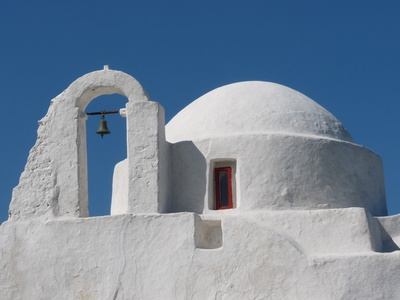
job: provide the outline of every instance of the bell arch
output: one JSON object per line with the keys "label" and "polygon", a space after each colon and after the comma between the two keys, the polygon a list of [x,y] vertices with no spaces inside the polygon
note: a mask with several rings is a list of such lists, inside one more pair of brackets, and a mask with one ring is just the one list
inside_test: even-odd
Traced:
{"label": "bell arch", "polygon": [[166,174],[166,164],[160,158],[160,154],[166,146],[164,130],[164,110],[158,103],[150,101],[148,95],[138,81],[129,75],[119,71],[110,70],[106,66],[104,70],[92,72],[77,79],[63,92],[52,100],[48,111],[45,117],[39,121],[38,138],[28,157],[28,161],[22,174],[18,185],[13,191],[13,197],[10,205],[9,214],[10,219],[38,217],[46,219],[56,217],[88,217],[88,193],[87,170],[86,137],[86,122],[87,115],[83,113],[87,105],[95,98],[102,95],[118,93],[129,99],[126,105],[127,131],[127,153],[129,164],[129,181],[128,190],[129,198],[126,213],[143,212],[160,212],[159,202],[167,201],[158,188],[158,182],[162,172]]}
{"label": "bell arch", "polygon": [[[105,114],[105,120],[108,124],[108,128],[112,134],[105,135],[102,139],[100,134],[96,134],[100,127],[101,115],[88,115],[86,122],[87,151],[88,189],[88,201],[89,217],[104,216],[111,215],[111,207],[112,191],[117,189],[117,187],[112,188],[113,181],[116,165],[127,158],[126,118],[119,113],[114,114]],[[118,94],[102,95],[93,99],[84,110],[86,114],[95,112],[108,111],[117,111],[120,109],[124,109],[128,100],[125,96]]]}

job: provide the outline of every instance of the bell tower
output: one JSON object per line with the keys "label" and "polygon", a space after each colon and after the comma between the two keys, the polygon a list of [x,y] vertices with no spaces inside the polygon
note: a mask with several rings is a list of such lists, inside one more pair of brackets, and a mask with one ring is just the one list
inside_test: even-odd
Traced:
{"label": "bell tower", "polygon": [[149,100],[148,95],[137,80],[123,72],[111,70],[105,65],[104,70],[92,72],[77,79],[63,92],[52,100],[46,116],[39,122],[38,137],[36,143],[30,152],[27,163],[18,185],[14,190],[9,212],[10,219],[33,218],[51,219],[57,217],[88,217],[88,192],[86,138],[86,123],[87,115],[83,113],[87,105],[98,96],[118,93],[128,98],[128,102],[124,111],[127,121],[127,148],[129,166],[128,173],[128,197],[124,213],[152,213],[163,212],[167,206],[167,183],[159,184],[167,179],[168,169],[167,156],[168,152],[164,130],[164,110],[160,104]]}

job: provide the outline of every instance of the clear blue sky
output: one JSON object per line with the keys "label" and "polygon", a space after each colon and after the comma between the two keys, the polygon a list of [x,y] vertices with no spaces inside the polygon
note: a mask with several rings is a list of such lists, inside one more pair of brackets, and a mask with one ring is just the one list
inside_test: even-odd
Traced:
{"label": "clear blue sky", "polygon": [[[12,190],[17,184],[30,150],[36,141],[37,121],[46,114],[50,100],[67,88],[75,79],[89,72],[101,69],[107,64],[113,69],[124,71],[139,80],[153,100],[164,105],[167,120],[199,96],[217,87],[230,83],[248,80],[260,80],[276,82],[293,88],[307,95],[334,114],[347,128],[356,142],[378,153],[383,158],[389,214],[400,214],[400,120],[399,116],[400,50],[400,1],[206,1],[20,1],[5,1],[0,12],[1,104],[0,124],[2,129],[0,183],[0,222],[6,219]],[[102,140],[96,134],[99,118],[91,116],[88,121],[89,191],[91,215],[109,214],[112,169],[114,164],[126,156],[123,119],[117,116],[106,116],[112,133]],[[87,111],[109,109],[116,110],[124,106],[124,99],[119,96],[103,96],[92,102]]]}

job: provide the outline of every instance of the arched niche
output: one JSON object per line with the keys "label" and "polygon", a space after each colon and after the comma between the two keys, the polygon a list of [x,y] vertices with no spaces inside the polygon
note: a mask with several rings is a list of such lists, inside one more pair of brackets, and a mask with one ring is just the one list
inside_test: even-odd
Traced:
{"label": "arched niche", "polygon": [[158,184],[161,173],[167,174],[167,164],[163,162],[165,155],[160,159],[160,152],[165,153],[164,115],[163,109],[158,103],[150,101],[145,91],[138,81],[129,75],[119,71],[106,69],[87,74],[77,79],[62,93],[52,100],[48,111],[45,117],[39,121],[38,137],[35,146],[31,149],[25,169],[21,176],[19,184],[14,190],[9,212],[10,219],[38,217],[46,219],[56,217],[88,217],[88,197],[86,139],[86,122],[87,115],[83,113],[87,105],[95,98],[101,95],[119,93],[129,100],[126,106],[127,128],[127,149],[129,165],[129,202],[125,213],[142,212],[160,212],[159,202],[165,202],[164,191],[159,191]]}

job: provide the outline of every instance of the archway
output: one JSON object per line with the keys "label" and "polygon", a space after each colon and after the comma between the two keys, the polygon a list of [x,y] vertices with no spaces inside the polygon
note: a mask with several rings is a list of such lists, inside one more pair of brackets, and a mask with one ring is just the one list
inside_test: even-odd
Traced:
{"label": "archway", "polygon": [[103,70],[90,73],[77,79],[63,92],[52,100],[48,111],[45,117],[39,121],[38,137],[36,143],[30,152],[24,171],[21,175],[19,184],[13,191],[13,196],[9,211],[10,219],[14,219],[39,217],[45,220],[57,217],[88,217],[88,199],[86,137],[86,122],[87,116],[84,112],[88,104],[94,99],[102,95],[119,94],[124,95],[129,100],[126,106],[126,117],[129,184],[128,188],[129,194],[127,209],[123,213],[142,212],[158,212],[164,211],[167,204],[168,153],[164,130],[164,110],[158,103],[150,101],[145,91],[138,81],[129,75],[119,71],[111,71],[106,66]]}
{"label": "archway", "polygon": [[[88,178],[88,205],[90,217],[97,216],[110,215],[111,198],[112,188],[112,178],[115,165],[127,157],[126,132],[126,119],[119,114],[108,114],[105,116],[111,134],[102,137],[95,132],[98,130],[101,115],[93,115],[89,116],[86,122],[87,152]],[[110,111],[118,111],[126,106],[127,98],[119,94],[113,94],[111,95],[102,95],[92,100],[85,110],[85,113],[91,112]]]}

